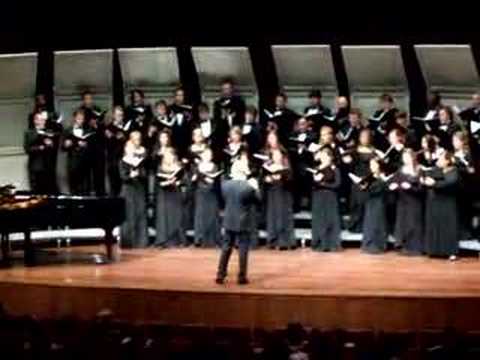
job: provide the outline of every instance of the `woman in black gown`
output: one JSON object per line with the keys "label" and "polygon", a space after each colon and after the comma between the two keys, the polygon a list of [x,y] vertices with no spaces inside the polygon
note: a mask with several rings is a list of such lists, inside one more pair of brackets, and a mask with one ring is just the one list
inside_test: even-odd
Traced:
{"label": "woman in black gown", "polygon": [[281,250],[286,250],[295,246],[295,242],[293,218],[293,199],[290,187],[291,183],[291,171],[287,156],[280,149],[271,151],[271,160],[263,165],[264,178],[266,197],[266,217],[267,245],[272,249],[278,248]]}
{"label": "woman in black gown", "polygon": [[475,180],[474,178],[475,170],[469,144],[468,134],[460,131],[455,133],[452,138],[452,143],[454,150],[454,161],[459,173],[460,180],[458,201],[459,199],[459,239],[470,239],[472,235],[472,219],[473,215],[472,200],[472,194],[474,194],[474,184]]}
{"label": "woman in black gown", "polygon": [[440,155],[444,150],[444,149],[440,147],[438,143],[438,139],[432,135],[428,134],[422,137],[421,142],[421,149],[418,154],[418,159],[419,163],[424,171],[427,170],[427,171],[434,167]]}
{"label": "woman in black gown", "polygon": [[146,199],[145,195],[146,189],[146,170],[145,166],[146,154],[146,150],[141,144],[141,135],[139,131],[135,131],[130,134],[128,142],[126,143],[124,155],[120,163],[120,176],[123,184],[121,195],[125,199],[126,205],[126,216],[125,221],[121,228],[121,246],[124,248],[135,248],[146,247],[148,244],[147,219]]}
{"label": "woman in black gown", "polygon": [[[372,158],[376,156],[377,150],[373,147],[372,140],[372,134],[370,129],[363,129],[359,135],[359,143],[356,148],[342,156],[342,160],[347,167],[348,171],[361,178],[366,177],[370,172],[369,167],[369,163]],[[357,186],[351,186],[350,203],[350,220],[348,226],[348,230],[355,233],[361,233],[366,201],[368,197],[368,194]]]}
{"label": "woman in black gown", "polygon": [[415,153],[412,149],[405,149],[402,155],[403,166],[395,174],[392,179],[389,186],[389,190],[397,192],[396,218],[394,230],[394,235],[397,245],[402,248],[402,253],[406,255],[421,255],[424,249],[423,244],[423,189],[420,182],[421,171]]}
{"label": "woman in black gown", "polygon": [[185,157],[182,160],[187,175],[185,178],[185,192],[183,192],[183,207],[184,211],[183,220],[183,225],[184,229],[194,229],[194,223],[196,198],[195,191],[196,191],[195,184],[191,181],[196,171],[201,158],[202,153],[208,148],[207,141],[204,136],[201,129],[197,127],[192,130],[192,143],[185,153]]}
{"label": "woman in black gown", "polygon": [[156,173],[157,181],[156,216],[156,239],[154,245],[161,248],[173,246],[182,246],[186,245],[185,231],[183,227],[183,199],[182,192],[184,172],[182,167],[173,148],[166,148]]}
{"label": "woman in black gown", "polygon": [[195,246],[200,247],[210,247],[219,246],[221,239],[221,229],[219,215],[218,178],[221,173],[213,161],[213,153],[211,149],[207,147],[200,155],[200,161],[196,166],[194,174],[192,178],[192,182],[195,186],[195,200],[194,229],[195,234],[194,241]]}
{"label": "woman in black gown", "polygon": [[228,143],[226,147],[223,151],[222,157],[224,166],[224,171],[229,174],[232,163],[239,158],[242,151],[246,149],[247,147],[246,143],[243,141],[243,137],[242,130],[239,126],[233,126],[229,132]]}
{"label": "woman in black gown", "polygon": [[370,175],[362,182],[358,184],[362,190],[366,192],[368,197],[365,206],[365,211],[363,225],[363,231],[362,250],[368,253],[374,254],[383,253],[386,249],[388,237],[388,227],[386,213],[386,205],[385,196],[387,188],[387,179],[384,174],[384,166],[382,161],[378,158],[372,158],[369,163],[370,171]]}
{"label": "woman in black gown", "polygon": [[150,170],[149,172],[152,176],[149,177],[148,190],[148,200],[151,205],[155,211],[156,195],[157,186],[156,185],[157,181],[156,172],[165,152],[168,148],[172,147],[171,130],[167,128],[163,128],[158,134],[156,143],[153,147],[149,158],[148,167]]}
{"label": "woman in black gown", "polygon": [[319,166],[313,170],[312,218],[312,249],[318,251],[337,251],[341,249],[341,243],[340,234],[341,230],[338,197],[338,190],[341,184],[341,175],[339,170],[335,163],[334,151],[330,147],[325,147],[318,152],[315,160],[320,160]]}
{"label": "woman in black gown", "polygon": [[446,151],[440,155],[435,168],[428,173],[422,178],[422,182],[427,188],[425,223],[425,247],[426,253],[430,256],[449,257],[450,260],[455,260],[458,252],[458,215],[457,198],[459,178],[458,171],[454,165],[453,160],[453,155]]}
{"label": "woman in black gown", "polygon": [[106,148],[106,163],[109,186],[109,192],[111,196],[117,196],[120,194],[122,182],[120,176],[119,164],[123,155],[126,139],[126,135],[124,119],[124,109],[120,106],[115,106],[112,111],[112,118],[109,124],[108,123],[105,130]]}

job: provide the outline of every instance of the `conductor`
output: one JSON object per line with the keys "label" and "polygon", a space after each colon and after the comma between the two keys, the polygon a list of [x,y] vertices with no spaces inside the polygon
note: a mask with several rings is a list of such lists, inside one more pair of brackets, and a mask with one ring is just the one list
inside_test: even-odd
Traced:
{"label": "conductor", "polygon": [[248,253],[250,245],[251,221],[252,221],[251,212],[254,205],[260,199],[258,183],[256,179],[252,178],[249,179],[250,171],[248,161],[248,156],[245,154],[233,162],[231,169],[230,179],[224,180],[221,186],[223,196],[225,203],[223,225],[225,232],[216,280],[216,284],[223,284],[227,275],[227,270],[229,261],[233,248],[237,243],[239,254],[239,263],[238,284],[243,285],[248,284],[247,272],[248,258]]}

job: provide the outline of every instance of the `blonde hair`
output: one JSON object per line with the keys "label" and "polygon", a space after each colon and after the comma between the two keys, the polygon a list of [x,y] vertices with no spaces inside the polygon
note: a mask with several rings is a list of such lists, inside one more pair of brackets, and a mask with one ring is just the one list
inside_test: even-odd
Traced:
{"label": "blonde hair", "polygon": [[129,138],[125,145],[124,150],[125,154],[131,154],[135,153],[139,146],[135,145],[135,140],[139,140],[140,145],[141,144],[142,136],[140,132],[138,131],[132,131],[134,132],[130,133]]}

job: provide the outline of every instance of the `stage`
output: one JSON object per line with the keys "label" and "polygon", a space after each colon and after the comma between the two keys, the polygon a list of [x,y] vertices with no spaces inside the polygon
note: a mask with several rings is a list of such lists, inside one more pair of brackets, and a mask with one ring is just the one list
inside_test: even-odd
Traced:
{"label": "stage", "polygon": [[[480,330],[480,320],[476,315],[480,306],[480,260],[476,257],[465,257],[456,262],[422,257],[405,257],[393,252],[375,256],[361,253],[359,249],[350,249],[337,253],[317,253],[307,249],[284,252],[268,250],[251,251],[249,275],[251,284],[243,286],[236,285],[237,258],[234,252],[227,284],[223,286],[213,283],[220,250],[187,248],[160,250],[153,249],[121,251],[118,262],[106,265],[77,263],[44,265],[27,269],[19,263],[10,268],[0,270],[0,300],[9,312],[16,314],[33,314],[41,318],[58,317],[74,314],[83,318],[92,318],[100,309],[109,308],[121,319],[135,322],[222,326],[276,328],[296,320],[306,325],[333,328],[392,330],[436,329],[451,326],[464,330]],[[66,252],[104,252],[102,247],[70,247]]]}

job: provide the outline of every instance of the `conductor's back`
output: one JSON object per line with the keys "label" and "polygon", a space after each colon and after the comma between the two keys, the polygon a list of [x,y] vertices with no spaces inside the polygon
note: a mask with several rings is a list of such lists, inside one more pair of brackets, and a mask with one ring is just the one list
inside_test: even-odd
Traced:
{"label": "conductor's back", "polygon": [[222,193],[225,203],[223,226],[226,231],[243,232],[251,228],[251,219],[250,212],[257,200],[257,193],[254,187],[249,184],[247,180],[241,180],[233,179],[231,180],[225,180],[222,184]]}
{"label": "conductor's back", "polygon": [[232,164],[231,175],[231,179],[222,181],[221,189],[225,204],[223,225],[225,233],[218,269],[216,280],[217,284],[223,284],[226,276],[230,256],[235,245],[238,245],[239,257],[239,261],[238,284],[248,284],[247,274],[248,254],[250,245],[251,227],[252,216],[251,215],[252,208],[259,199],[258,186],[258,182],[254,179],[247,180],[250,173],[247,155],[243,155]]}

